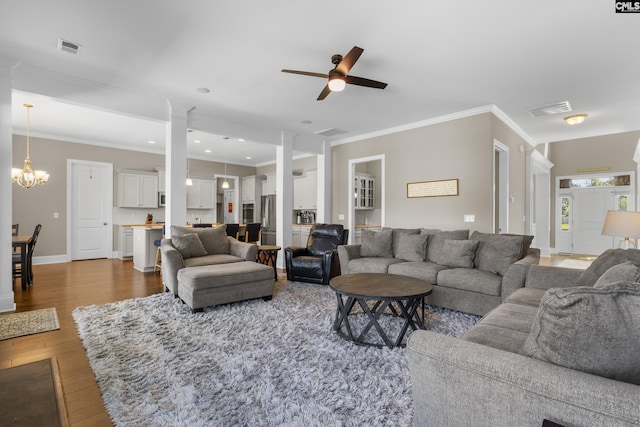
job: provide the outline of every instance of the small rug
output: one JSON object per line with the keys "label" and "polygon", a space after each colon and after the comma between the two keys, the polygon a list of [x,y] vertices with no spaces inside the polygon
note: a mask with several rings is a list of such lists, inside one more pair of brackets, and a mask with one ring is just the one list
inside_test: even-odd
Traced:
{"label": "small rug", "polygon": [[[99,306],[79,307],[72,313],[102,393],[106,408],[116,426],[170,425],[175,426],[361,426],[411,426],[413,407],[405,348],[382,348],[357,346],[340,338],[332,329],[336,306],[336,296],[329,288],[319,285],[293,283],[280,290],[271,301],[256,300],[208,308],[202,313],[192,314],[188,307],[170,294],[166,293]],[[458,336],[479,321],[479,317],[449,310],[430,308],[427,315],[429,328],[448,335]]]}
{"label": "small rug", "polygon": [[581,269],[586,269],[590,266],[593,261],[593,260],[570,259],[566,259],[561,261],[558,265],[560,267],[566,268]]}
{"label": "small rug", "polygon": [[68,425],[57,360],[53,358],[5,369],[0,370],[0,414],[1,424],[17,427],[24,426],[55,427]]}
{"label": "small rug", "polygon": [[0,315],[0,340],[4,340],[21,336],[35,334],[60,329],[57,313],[55,308],[48,308],[46,309],[36,310],[24,312]]}

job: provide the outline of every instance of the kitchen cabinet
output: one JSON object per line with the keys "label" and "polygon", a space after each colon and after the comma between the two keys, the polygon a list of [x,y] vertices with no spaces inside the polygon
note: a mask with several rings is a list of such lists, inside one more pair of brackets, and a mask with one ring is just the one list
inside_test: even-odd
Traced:
{"label": "kitchen cabinet", "polygon": [[355,201],[354,205],[355,209],[374,209],[375,205],[375,176],[358,173],[355,177],[355,195],[354,193]]}
{"label": "kitchen cabinet", "polygon": [[272,195],[276,194],[276,177],[275,173],[269,173],[267,174],[266,175],[266,179],[262,181],[262,195]]}
{"label": "kitchen cabinet", "polygon": [[132,257],[134,252],[133,245],[133,228],[129,226],[120,226],[119,245],[119,259],[128,259]]}
{"label": "kitchen cabinet", "polygon": [[156,170],[158,174],[158,191],[161,192],[165,192],[166,190],[166,173],[164,169],[162,168],[156,168]]}
{"label": "kitchen cabinet", "polygon": [[307,242],[310,232],[311,226],[307,226],[293,225],[292,228],[292,246],[306,247]]}
{"label": "kitchen cabinet", "polygon": [[295,210],[308,209],[307,202],[308,179],[305,177],[298,177],[293,179],[293,209]]}
{"label": "kitchen cabinet", "polygon": [[200,179],[192,178],[193,185],[187,187],[187,209],[215,209],[215,189],[216,191],[215,181],[206,179]]}
{"label": "kitchen cabinet", "polygon": [[242,199],[242,203],[256,203],[256,181],[255,176],[245,176],[247,177],[242,177],[241,181]]}
{"label": "kitchen cabinet", "polygon": [[158,208],[158,176],[156,172],[134,171],[120,171],[118,174],[118,207],[137,208]]}
{"label": "kitchen cabinet", "polygon": [[317,171],[308,171],[304,177],[298,177],[293,179],[293,210],[313,210],[317,209]]}

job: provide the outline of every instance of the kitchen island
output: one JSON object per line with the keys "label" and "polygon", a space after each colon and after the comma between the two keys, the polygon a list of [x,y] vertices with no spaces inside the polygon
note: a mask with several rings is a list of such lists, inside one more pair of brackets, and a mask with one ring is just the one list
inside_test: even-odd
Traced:
{"label": "kitchen island", "polygon": [[152,272],[154,269],[157,248],[154,244],[155,241],[162,239],[162,224],[151,224],[147,225],[132,225],[133,231],[133,268],[142,272]]}

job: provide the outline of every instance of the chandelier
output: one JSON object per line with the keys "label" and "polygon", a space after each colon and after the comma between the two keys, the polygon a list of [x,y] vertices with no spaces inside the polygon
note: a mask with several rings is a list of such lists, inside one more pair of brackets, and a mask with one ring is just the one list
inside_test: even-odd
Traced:
{"label": "chandelier", "polygon": [[34,106],[30,104],[23,104],[27,109],[27,140],[26,157],[24,161],[24,165],[22,169],[16,168],[12,168],[12,181],[24,188],[28,189],[38,184],[43,184],[47,182],[49,178],[49,174],[45,171],[39,170],[34,171],[31,166],[30,151],[30,109]]}

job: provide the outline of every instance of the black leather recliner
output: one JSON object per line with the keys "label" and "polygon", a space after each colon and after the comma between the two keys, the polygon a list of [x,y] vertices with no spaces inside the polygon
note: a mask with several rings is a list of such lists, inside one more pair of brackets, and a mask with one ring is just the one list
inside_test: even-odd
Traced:
{"label": "black leather recliner", "polygon": [[337,251],[337,246],[347,244],[349,230],[338,224],[314,224],[311,229],[306,247],[292,246],[285,248],[285,262],[288,280],[314,283],[328,285],[331,278],[340,274],[340,270]]}

